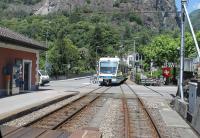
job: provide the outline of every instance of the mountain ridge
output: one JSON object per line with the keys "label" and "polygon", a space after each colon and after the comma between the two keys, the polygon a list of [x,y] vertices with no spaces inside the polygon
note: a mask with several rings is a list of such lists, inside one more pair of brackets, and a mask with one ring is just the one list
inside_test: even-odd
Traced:
{"label": "mountain ridge", "polygon": [[82,13],[88,13],[101,12],[102,14],[113,13],[129,13],[131,12],[137,14],[141,19],[145,25],[153,29],[173,29],[177,27],[175,19],[177,15],[176,11],[175,0],[119,0],[55,0],[12,0],[8,3],[5,2],[7,0],[2,0],[4,1],[4,6],[0,11],[6,14],[5,18],[20,17],[20,18],[25,16],[34,15],[46,15],[50,13],[61,12],[68,12],[69,14],[75,11]]}
{"label": "mountain ridge", "polygon": [[194,30],[200,30],[200,9],[198,9],[190,13],[190,16],[191,22],[193,26]]}

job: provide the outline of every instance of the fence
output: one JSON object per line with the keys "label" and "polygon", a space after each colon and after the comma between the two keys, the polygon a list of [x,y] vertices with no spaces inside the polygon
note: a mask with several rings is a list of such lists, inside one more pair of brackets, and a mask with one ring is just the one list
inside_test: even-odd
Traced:
{"label": "fence", "polygon": [[160,86],[164,84],[164,81],[163,81],[159,79],[154,79],[148,78],[146,79],[142,79],[140,80],[140,84],[145,85],[151,85],[156,86]]}

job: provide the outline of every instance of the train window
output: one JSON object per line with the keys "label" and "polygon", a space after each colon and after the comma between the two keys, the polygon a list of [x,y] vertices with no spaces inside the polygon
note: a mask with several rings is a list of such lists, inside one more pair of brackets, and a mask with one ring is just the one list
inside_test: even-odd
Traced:
{"label": "train window", "polygon": [[100,65],[100,73],[111,74],[117,73],[116,72],[118,64],[117,62],[101,62]]}

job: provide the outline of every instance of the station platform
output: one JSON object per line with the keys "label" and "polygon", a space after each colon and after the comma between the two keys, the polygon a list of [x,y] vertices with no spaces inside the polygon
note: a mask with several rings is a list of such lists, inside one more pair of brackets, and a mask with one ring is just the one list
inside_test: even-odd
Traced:
{"label": "station platform", "polygon": [[44,91],[40,91],[32,92],[24,94],[17,95],[3,98],[0,99],[0,123],[4,122],[4,120],[6,121],[7,119],[18,116],[20,114],[28,113],[29,112],[39,109],[48,105],[52,103],[63,99],[68,98],[77,94],[79,93],[77,92],[60,91],[50,90],[46,90]]}
{"label": "station platform", "polygon": [[62,138],[60,137],[65,138],[69,138],[69,135],[66,133],[62,131],[48,130],[44,129],[32,128],[28,127],[30,128],[21,127],[17,128],[17,127],[0,126],[1,132],[1,137],[4,138],[4,137],[9,138],[14,138],[18,137],[23,138]]}
{"label": "station platform", "polygon": [[0,126],[0,127],[1,132],[0,137],[5,138],[14,138],[18,137],[23,138],[102,138],[102,136],[98,129],[96,128],[91,128],[87,127],[82,129],[80,129],[71,134],[69,134],[65,131],[52,130],[44,129],[35,128],[27,127],[18,127],[4,126]]}
{"label": "station platform", "polygon": [[172,94],[176,94],[177,89],[178,88],[174,86],[158,87],[155,86],[147,87],[139,85],[131,85],[132,89],[137,93],[138,97],[142,100],[143,104],[147,110],[157,128],[160,133],[161,137],[167,137],[180,138],[178,137],[185,138],[196,138],[200,137],[194,130],[170,105],[170,103],[172,99]]}

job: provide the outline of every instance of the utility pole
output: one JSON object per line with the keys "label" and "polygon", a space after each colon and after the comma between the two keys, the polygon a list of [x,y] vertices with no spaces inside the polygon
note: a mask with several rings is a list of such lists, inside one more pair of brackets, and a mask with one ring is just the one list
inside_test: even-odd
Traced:
{"label": "utility pole", "polygon": [[97,51],[99,47],[98,45],[96,48],[96,63],[98,59],[97,58],[98,51]]}
{"label": "utility pole", "polygon": [[188,0],[181,0],[181,42],[180,57],[180,71],[179,86],[179,91],[181,96],[181,100],[184,101],[183,86],[183,79],[184,63],[184,55],[185,39],[185,17],[186,15],[189,24],[193,39],[195,43],[196,48],[198,55],[199,59],[200,57],[200,52],[198,44],[195,33],[194,32],[193,26],[192,26],[190,18],[186,7],[187,1]]}
{"label": "utility pole", "polygon": [[185,11],[186,16],[189,24],[192,35],[196,48],[199,58],[200,58],[200,52],[198,44],[195,33],[194,32],[193,26],[192,26],[190,18],[186,7],[186,4],[184,4],[183,7]]}
{"label": "utility pole", "polygon": [[135,50],[135,38],[134,41],[134,49],[133,62],[133,67],[135,70],[135,61],[136,57]]}
{"label": "utility pole", "polygon": [[72,7],[71,3],[67,3],[68,6],[69,4],[69,15],[71,15],[72,11]]}
{"label": "utility pole", "polygon": [[182,102],[183,100],[184,102],[183,87],[183,79],[184,63],[184,52],[185,42],[184,44],[185,40],[185,15],[184,6],[187,2],[187,0],[181,0],[181,41],[180,56],[180,69],[179,84],[179,90]]}

